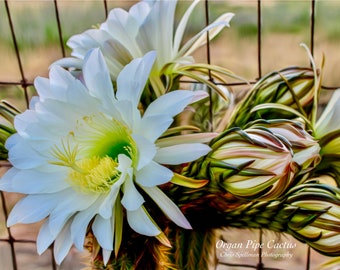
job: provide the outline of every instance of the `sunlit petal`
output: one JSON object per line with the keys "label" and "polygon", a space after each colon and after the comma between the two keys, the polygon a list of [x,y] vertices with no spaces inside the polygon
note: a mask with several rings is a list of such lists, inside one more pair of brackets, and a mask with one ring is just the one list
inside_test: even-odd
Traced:
{"label": "sunlit petal", "polygon": [[137,232],[144,235],[151,236],[155,236],[161,233],[161,232],[151,219],[151,218],[144,208],[141,207],[136,210],[132,211],[127,211],[127,219],[130,226]]}
{"label": "sunlit petal", "polygon": [[136,182],[141,185],[146,187],[150,187],[163,184],[170,181],[173,175],[173,172],[169,169],[153,161],[136,172]]}
{"label": "sunlit petal", "polygon": [[187,229],[192,229],[191,225],[190,224],[178,207],[158,188],[156,187],[143,187],[143,189],[156,203],[165,214],[166,215],[175,223],[179,226],[184,228]]}
{"label": "sunlit petal", "polygon": [[174,46],[173,48],[174,52],[178,52],[182,41],[183,35],[185,31],[189,18],[197,4],[201,1],[199,0],[195,0],[186,11],[184,15],[182,16],[181,21],[180,21],[176,30],[175,36],[174,39]]}
{"label": "sunlit petal", "polygon": [[157,150],[157,153],[154,160],[162,164],[175,165],[192,161],[197,159],[204,155],[205,155],[211,150],[209,146],[202,144],[198,144],[192,143],[194,144],[180,144],[172,146],[166,147],[161,148]]}
{"label": "sunlit petal", "polygon": [[83,68],[84,78],[86,85],[89,90],[89,93],[96,97],[100,99],[104,105],[108,107],[112,106],[112,103],[114,99],[114,94],[112,90],[112,84],[109,73],[106,66],[105,61],[99,49],[93,49],[86,55]]}
{"label": "sunlit petal", "polygon": [[58,264],[60,264],[64,259],[67,255],[72,246],[72,240],[70,230],[71,221],[67,223],[56,239],[54,245],[54,249],[55,259]]}
{"label": "sunlit petal", "polygon": [[156,56],[156,52],[149,52],[142,58],[135,59],[121,71],[117,79],[117,86],[118,90],[116,94],[117,99],[122,100],[127,100],[131,101],[135,108],[137,106],[141,95],[148,78],[148,76],[153,65]]}
{"label": "sunlit petal", "polygon": [[52,244],[56,237],[55,235],[51,234],[50,229],[49,231],[48,221],[45,221],[41,227],[39,231],[39,233],[37,237],[37,243],[36,241],[37,247],[37,251],[40,256],[51,244]]}
{"label": "sunlit petal", "polygon": [[100,246],[107,250],[113,250],[113,237],[114,237],[112,228],[111,219],[105,219],[98,215],[97,215],[92,225],[92,229],[95,236]]}
{"label": "sunlit petal", "polygon": [[145,201],[141,194],[139,193],[130,177],[126,177],[124,185],[123,187],[124,195],[121,202],[124,207],[129,211],[134,211],[139,208],[144,202]]}
{"label": "sunlit petal", "polygon": [[176,115],[184,109],[191,101],[194,95],[195,94],[191,91],[187,91],[180,90],[176,91],[173,91],[167,94],[161,96],[150,104],[147,109],[144,115],[144,117],[148,117],[154,115],[163,114],[167,114],[172,117]]}

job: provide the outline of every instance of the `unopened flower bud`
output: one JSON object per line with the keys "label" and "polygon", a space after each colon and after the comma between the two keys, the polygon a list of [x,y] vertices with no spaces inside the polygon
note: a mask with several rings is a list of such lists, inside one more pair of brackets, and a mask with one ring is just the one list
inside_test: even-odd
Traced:
{"label": "unopened flower bud", "polygon": [[315,77],[312,69],[299,67],[291,67],[282,70],[270,73],[259,80],[253,87],[249,93],[236,109],[228,126],[229,128],[236,126],[243,128],[246,124],[259,118],[266,119],[279,119],[283,118],[288,119],[294,118],[297,116],[289,112],[275,108],[257,111],[252,111],[256,106],[267,103],[278,104],[284,105],[296,110],[303,114],[308,116],[310,114],[314,95],[314,81]]}
{"label": "unopened flower bud", "polygon": [[340,250],[340,192],[339,188],[324,184],[314,183],[308,183],[296,187],[290,191],[286,203],[298,209],[295,212],[291,217],[288,226],[290,233],[298,239],[306,243],[321,253],[330,256],[340,256]]}
{"label": "unopened flower bud", "polygon": [[297,168],[296,164],[293,160],[293,153],[289,147],[278,137],[271,132],[261,128],[251,128],[244,130],[237,128],[232,128],[214,139],[210,144],[212,151],[202,159],[193,162],[187,170],[187,174],[202,177],[207,177],[235,196],[246,199],[267,200],[279,197],[290,185]]}
{"label": "unopened flower bud", "polygon": [[264,128],[272,132],[276,136],[282,140],[287,142],[291,148],[293,152],[293,161],[295,162],[300,166],[300,170],[299,174],[303,174],[315,168],[320,161],[320,154],[319,156],[320,147],[317,141],[313,137],[312,135],[307,132],[303,123],[298,121],[288,120],[274,119],[276,120],[259,120],[252,123],[250,127]]}

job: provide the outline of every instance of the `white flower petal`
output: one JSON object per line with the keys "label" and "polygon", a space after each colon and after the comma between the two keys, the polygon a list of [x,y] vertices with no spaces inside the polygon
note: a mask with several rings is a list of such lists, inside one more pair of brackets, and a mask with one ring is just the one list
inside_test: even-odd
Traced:
{"label": "white flower petal", "polygon": [[[66,101],[66,92],[68,88],[68,83],[73,80],[75,80],[75,78],[68,72],[59,66],[52,66],[49,73],[50,80],[49,78],[50,86],[50,91],[48,92],[44,95],[44,91],[46,91],[44,88],[41,93],[43,99],[47,98],[51,98],[62,101]],[[38,94],[40,95],[39,82],[36,86]],[[41,85],[42,88],[45,85]]]}
{"label": "white flower petal", "polygon": [[190,104],[191,104],[204,99],[208,97],[209,97],[209,95],[206,91],[200,90],[197,90],[193,91],[194,96],[193,97]]}
{"label": "white flower petal", "polygon": [[30,145],[27,141],[26,141],[16,133],[7,139],[6,143],[6,147],[9,151],[8,155],[8,159],[12,165],[19,169],[31,169],[42,165],[46,162],[43,157],[36,152]]}
{"label": "white flower petal", "polygon": [[111,189],[109,195],[107,195],[101,204],[98,210],[98,212],[102,217],[107,219],[111,217],[113,213],[113,207],[115,202],[117,198],[117,196],[120,190],[120,183],[118,186],[116,182],[113,187]]}
{"label": "white flower petal", "polygon": [[12,148],[23,139],[22,138],[18,133],[16,133],[12,135],[6,140],[5,147],[6,149],[10,151],[11,149]]}
{"label": "white flower petal", "polygon": [[92,229],[95,236],[100,246],[104,249],[109,250],[113,250],[113,239],[114,235],[113,228],[111,221],[113,220],[109,219],[105,219],[103,218],[99,215],[97,215],[92,225]]}
{"label": "white flower petal", "polygon": [[171,146],[158,149],[154,160],[162,164],[175,165],[179,164],[193,161],[208,153],[211,149],[210,147],[204,144],[196,143],[190,144],[180,144]]}
{"label": "white flower petal", "polygon": [[187,21],[188,23],[189,18],[197,4],[201,1],[200,0],[196,0],[192,2],[192,3],[186,11],[184,15],[182,17],[177,27],[174,39],[174,44],[173,49],[174,53],[176,53],[178,52],[182,41],[183,35],[186,29]]}
{"label": "white flower petal", "polygon": [[[30,135],[29,139],[32,141],[41,140],[47,140],[51,141],[56,142],[56,139],[61,140],[59,139],[75,128],[75,124],[78,119],[84,116],[85,112],[90,114],[92,112],[91,108],[97,105],[94,102],[88,103],[84,95],[80,94],[79,96],[72,101],[67,102],[63,102],[49,99],[43,102],[37,103],[35,110],[37,114],[37,122],[31,124],[26,128],[25,132]],[[84,103],[76,105],[74,100],[78,100],[81,98]],[[83,106],[83,108],[79,108],[79,106]]]}
{"label": "white flower petal", "polygon": [[[157,138],[161,136],[169,127],[172,123],[173,122],[173,118],[165,114],[166,115],[162,115],[158,114],[160,115],[154,115],[143,117],[135,131],[137,133],[148,139],[151,142],[155,142]],[[144,127],[149,127],[147,128]]]}
{"label": "white flower petal", "polygon": [[33,110],[26,110],[26,111],[18,115],[14,118],[14,124],[15,128],[20,136],[25,137],[29,136],[28,135],[26,131],[28,127],[34,123],[36,123],[38,122],[38,118],[36,112]]}
{"label": "white flower petal", "polygon": [[[41,77],[36,77],[34,81],[34,84],[37,91],[39,95],[39,99],[42,100],[44,100],[48,98],[51,98],[52,96],[50,87],[50,83],[49,79]],[[31,106],[30,106],[31,108],[33,107]]]}
{"label": "white flower petal", "polygon": [[190,224],[181,211],[178,207],[178,206],[174,204],[174,202],[169,199],[159,188],[155,187],[142,187],[145,192],[151,197],[164,213],[170,219],[177,225],[186,229],[192,229],[192,228]]}
{"label": "white flower petal", "polygon": [[86,54],[90,49],[95,48],[101,47],[101,43],[102,44],[111,38],[111,35],[105,31],[104,31],[100,29],[91,29],[87,30],[81,34],[75,35],[70,38],[67,42],[68,46],[73,49],[71,55],[81,59],[83,59]]}
{"label": "white flower petal", "polygon": [[154,157],[157,151],[155,145],[151,142],[145,138],[136,134],[133,134],[132,136],[134,140],[137,144],[139,153],[138,154],[139,158],[137,166],[137,170],[139,170],[151,161]]}
{"label": "white flower petal", "polygon": [[141,194],[138,191],[135,186],[131,177],[127,176],[125,179],[123,187],[123,191],[124,193],[123,197],[121,201],[122,205],[129,211],[133,211],[139,208],[145,201]]}
{"label": "white flower petal", "polygon": [[150,163],[145,166],[140,170],[136,172],[136,182],[141,185],[145,187],[151,187],[169,182],[173,176],[173,172],[169,169],[155,162],[151,161]]}
{"label": "white flower petal", "polygon": [[136,39],[138,44],[142,52],[147,52],[150,50],[157,50],[157,69],[160,69],[166,62],[170,62],[169,60],[173,58],[172,52],[173,40],[173,29],[175,22],[174,23],[175,15],[174,17],[177,1],[154,1],[151,9],[148,14],[143,23],[140,27]]}
{"label": "white flower petal", "polygon": [[100,99],[103,104],[105,108],[109,108],[112,106],[112,102],[115,100],[114,95],[113,88],[109,72],[106,65],[104,58],[100,50],[97,48],[88,52],[84,60],[83,70],[84,78],[87,87],[92,95]]}
{"label": "white flower petal", "polygon": [[195,95],[193,91],[179,90],[175,91],[171,91],[171,92],[161,96],[151,103],[147,108],[144,114],[144,117],[148,117],[152,115],[165,114],[165,113],[170,116],[172,117],[178,114],[183,111],[185,107],[189,104],[194,96]]}
{"label": "white flower petal", "polygon": [[124,172],[131,176],[131,172],[132,160],[130,158],[123,154],[119,154],[118,157],[118,168],[117,168],[120,172],[124,173]]}
{"label": "white flower petal", "polygon": [[87,228],[91,220],[96,214],[98,206],[99,203],[94,203],[93,205],[84,211],[82,211],[75,215],[70,228],[71,232],[71,237],[76,247],[79,251],[82,251],[85,240],[85,236],[86,234]]}
{"label": "white flower petal", "polygon": [[149,52],[142,58],[137,58],[132,61],[126,66],[124,68],[119,75],[117,79],[117,91],[116,96],[118,100],[127,100],[131,101],[135,108],[138,105],[142,92],[147,81],[152,67],[156,56],[156,52]]}
{"label": "white flower petal", "polygon": [[151,8],[150,6],[150,2],[138,2],[130,8],[129,12],[132,17],[139,23],[139,26],[143,22],[149,13]]}
{"label": "white flower petal", "polygon": [[113,250],[102,249],[103,260],[104,266],[106,266],[110,258],[112,251]]}
{"label": "white flower petal", "polygon": [[[52,99],[65,102],[78,103],[75,99],[74,101],[72,97],[84,95],[87,91],[83,84],[69,72],[59,66],[55,65],[56,66],[52,66],[49,74],[50,78],[50,90],[47,97],[42,100]],[[37,89],[40,96],[40,91],[41,90]],[[86,96],[83,98],[85,102]],[[36,87],[40,87],[37,84]]]}
{"label": "white flower petal", "polygon": [[70,186],[65,180],[65,174],[61,173],[42,172],[35,170],[19,170],[14,167],[5,173],[0,182],[0,190],[11,192],[17,192],[27,194],[47,193],[51,193],[58,192]]}
{"label": "white flower petal", "polygon": [[40,98],[37,96],[33,96],[30,101],[29,104],[29,109],[30,109],[34,110],[37,103],[39,102]]}
{"label": "white flower petal", "polygon": [[39,230],[39,233],[37,237],[37,243],[36,241],[37,247],[37,251],[40,256],[51,244],[52,244],[56,237],[56,235],[51,234],[48,224],[48,220],[46,220]]}
{"label": "white flower petal", "polygon": [[112,80],[116,81],[117,78],[122,69],[134,59],[129,50],[120,42],[114,38],[112,40],[108,40],[103,44],[101,49],[103,53],[104,57],[107,61],[108,68],[111,75]]}
{"label": "white flower petal", "polygon": [[21,171],[15,168],[16,167],[12,167],[6,172],[0,180],[0,190],[8,192],[15,192],[15,190],[13,187],[12,177],[13,177]]}
{"label": "white flower petal", "polygon": [[211,24],[206,27],[188,41],[185,44],[181,49],[178,54],[178,56],[187,56],[191,54],[197,49],[202,46],[206,44],[207,41],[205,33],[209,31],[209,37],[211,41],[224,27],[229,27],[229,23],[232,18],[235,15],[232,13],[226,13],[222,15]]}
{"label": "white flower petal", "polygon": [[126,46],[127,50],[134,54],[133,56],[134,58],[139,57],[143,54],[138,50],[138,46],[136,42],[135,37],[137,34],[138,29],[140,25],[137,20],[126,11],[121,8],[116,8],[111,10],[108,17],[107,21],[101,25],[101,29],[111,34],[111,36],[125,46]]}
{"label": "white flower petal", "polygon": [[[27,122],[28,125],[25,126],[21,123],[27,119],[21,118],[20,115],[15,118],[15,123],[16,129],[19,135],[29,143],[34,150],[41,149],[44,147],[50,148],[52,143],[55,142],[55,139],[58,138],[66,133],[65,129],[66,129],[68,125],[66,123],[64,128],[57,129],[56,124],[62,121],[52,121],[55,119],[50,119],[50,123],[46,123],[44,120],[46,119],[41,119],[40,115],[36,113],[37,118],[37,122]],[[26,117],[34,116],[33,114],[22,115]],[[43,118],[47,117],[47,115],[44,115]]]}
{"label": "white flower petal", "polygon": [[134,211],[127,211],[127,219],[129,224],[132,229],[138,233],[148,236],[155,236],[161,233],[159,229],[150,218],[147,213],[145,209],[141,207]]}
{"label": "white flower petal", "polygon": [[141,117],[140,113],[136,106],[133,105],[130,101],[126,100],[122,100],[120,101],[115,103],[115,108],[119,113],[121,118],[124,123],[129,129],[133,130],[135,125],[140,121]]}
{"label": "white flower petal", "polygon": [[94,203],[98,197],[98,195],[76,193],[73,189],[63,191],[59,193],[59,198],[63,198],[53,210],[50,215],[49,220],[49,224],[51,233],[55,235],[59,233],[62,228],[71,217],[78,212],[86,209]]}
{"label": "white flower petal", "polygon": [[23,224],[33,223],[41,220],[49,215],[52,210],[56,207],[60,200],[59,194],[44,194],[42,195],[29,195],[20,200],[14,207],[11,212],[8,218],[7,222],[7,226],[11,226],[18,223],[25,223]]}
{"label": "white flower petal", "polygon": [[69,221],[64,227],[63,229],[57,237],[54,243],[54,254],[56,262],[60,265],[63,260],[64,260],[72,246],[72,240],[70,230],[71,221]]}
{"label": "white flower petal", "polygon": [[79,59],[70,57],[66,57],[61,59],[60,59],[52,63],[51,68],[53,65],[57,65],[66,68],[71,68],[82,69],[83,63],[83,61]]}

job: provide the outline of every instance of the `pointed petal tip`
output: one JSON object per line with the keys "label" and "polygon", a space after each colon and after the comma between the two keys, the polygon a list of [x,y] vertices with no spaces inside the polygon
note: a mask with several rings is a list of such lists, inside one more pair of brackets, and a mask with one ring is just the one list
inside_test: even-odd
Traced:
{"label": "pointed petal tip", "polygon": [[189,230],[192,230],[193,229],[191,225],[187,219],[186,218],[181,220],[182,222],[183,223],[179,224],[182,228]]}
{"label": "pointed petal tip", "polygon": [[63,258],[60,258],[55,256],[55,261],[58,266],[60,266],[63,260]]}
{"label": "pointed petal tip", "polygon": [[155,236],[158,241],[164,245],[170,248],[172,248],[172,246],[169,240],[163,232],[162,231],[159,235]]}
{"label": "pointed petal tip", "polygon": [[16,224],[18,222],[16,222],[12,220],[11,221],[9,217],[6,223],[6,226],[9,227],[10,227]]}
{"label": "pointed petal tip", "polygon": [[6,226],[9,227],[10,227],[21,222],[20,217],[16,214],[13,213],[16,212],[12,210],[12,211],[9,215],[7,219]]}
{"label": "pointed petal tip", "polygon": [[208,97],[209,97],[209,95],[206,91],[200,90],[196,91],[193,91],[193,97],[191,101],[191,103],[195,103],[196,102],[204,99]]}
{"label": "pointed petal tip", "polygon": [[229,27],[230,27],[230,23],[231,19],[235,16],[235,14],[231,12],[227,12],[229,13],[226,13],[220,16],[222,17],[219,18],[223,18],[224,21],[226,26]]}
{"label": "pointed petal tip", "polygon": [[103,256],[103,260],[104,266],[106,266],[110,258],[112,251],[112,250],[103,249],[102,252]]}

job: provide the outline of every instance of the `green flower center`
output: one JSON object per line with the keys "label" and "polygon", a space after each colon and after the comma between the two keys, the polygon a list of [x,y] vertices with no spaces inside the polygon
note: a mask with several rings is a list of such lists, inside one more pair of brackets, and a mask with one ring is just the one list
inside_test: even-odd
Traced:
{"label": "green flower center", "polygon": [[117,159],[119,154],[125,154],[134,161],[137,156],[137,148],[136,144],[131,136],[131,130],[124,124],[113,118],[108,118],[101,114],[90,117],[84,117],[82,122],[79,122],[78,133],[77,139],[86,152],[88,156],[97,156],[101,157],[108,156],[115,160]]}
{"label": "green flower center", "polygon": [[75,189],[84,193],[105,193],[110,191],[112,185],[119,180],[121,174],[118,170],[118,155],[123,154],[132,159],[132,166],[137,162],[137,146],[131,135],[131,130],[125,125],[114,118],[110,118],[101,114],[92,116],[88,116],[77,122],[77,126],[75,131],[71,131],[67,137],[62,140],[60,146],[55,146],[52,151],[53,155],[57,160],[49,163],[56,165],[69,167],[71,169],[67,178],[69,182]]}

